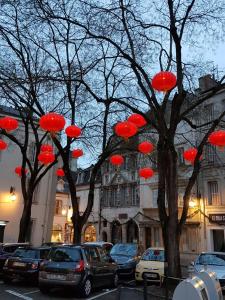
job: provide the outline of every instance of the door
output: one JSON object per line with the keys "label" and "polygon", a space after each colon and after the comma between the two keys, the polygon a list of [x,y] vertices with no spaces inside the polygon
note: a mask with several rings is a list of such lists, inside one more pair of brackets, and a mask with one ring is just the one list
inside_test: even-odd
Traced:
{"label": "door", "polygon": [[5,225],[0,225],[0,243],[3,243],[4,237],[4,235]]}
{"label": "door", "polygon": [[104,266],[100,259],[100,256],[98,251],[96,247],[87,247],[89,248],[85,248],[85,253],[87,257],[90,264],[93,276],[93,283],[95,287],[101,286],[103,283],[105,278],[104,277]]}
{"label": "door", "polygon": [[220,229],[215,229],[217,230],[212,230],[213,236],[213,243],[214,251],[223,252],[225,251],[224,233],[224,230]]}
{"label": "door", "polygon": [[114,276],[115,268],[113,264],[108,260],[110,260],[110,256],[108,252],[103,248],[98,248],[99,254],[100,252],[100,257],[102,265],[102,267],[103,267],[101,271],[104,282],[105,283],[109,285],[112,281]]}
{"label": "door", "polygon": [[152,246],[151,235],[151,228],[150,227],[146,227],[145,230],[146,245],[146,248],[148,248]]}

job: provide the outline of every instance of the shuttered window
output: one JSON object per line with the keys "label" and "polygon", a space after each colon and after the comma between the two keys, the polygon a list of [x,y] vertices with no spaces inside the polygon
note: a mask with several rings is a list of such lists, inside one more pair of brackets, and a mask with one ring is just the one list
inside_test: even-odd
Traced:
{"label": "shuttered window", "polygon": [[216,181],[212,181],[208,182],[208,205],[221,205],[220,196],[219,198],[218,182]]}

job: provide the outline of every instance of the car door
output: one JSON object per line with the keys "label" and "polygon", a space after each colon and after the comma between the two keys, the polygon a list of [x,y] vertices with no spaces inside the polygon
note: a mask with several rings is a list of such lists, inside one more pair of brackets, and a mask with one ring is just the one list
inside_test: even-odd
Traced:
{"label": "car door", "polygon": [[111,261],[110,262],[110,257],[106,250],[102,248],[98,248],[98,249],[100,256],[101,261],[103,266],[102,273],[103,278],[105,283],[110,284],[112,282],[114,275],[115,271],[115,267]]}
{"label": "car door", "polygon": [[100,259],[100,256],[98,251],[97,248],[92,246],[93,247],[89,247],[85,248],[85,253],[86,255],[91,268],[91,270],[93,277],[93,283],[95,287],[101,286],[102,285],[102,281],[104,281],[103,275],[104,273],[104,266]]}

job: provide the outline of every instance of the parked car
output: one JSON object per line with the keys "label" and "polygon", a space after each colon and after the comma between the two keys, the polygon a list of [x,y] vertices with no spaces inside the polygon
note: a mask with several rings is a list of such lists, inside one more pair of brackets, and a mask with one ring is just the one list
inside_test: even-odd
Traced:
{"label": "parked car", "polygon": [[136,282],[139,283],[143,281],[144,280],[144,276],[146,277],[147,281],[154,282],[160,282],[163,275],[164,275],[164,271],[165,253],[163,248],[148,248],[141,257],[139,262],[136,266],[135,277]]}
{"label": "parked car", "polygon": [[142,253],[142,249],[137,245],[139,244],[131,243],[123,244],[115,244],[112,248],[110,252],[110,255],[114,261],[118,264],[118,274],[121,275],[130,275],[130,276],[134,275],[137,262],[138,262]]}
{"label": "parked car", "polygon": [[222,288],[224,289],[225,287],[225,253],[223,252],[202,252],[197,258],[193,264],[195,272],[199,272],[206,269],[210,270],[216,273],[218,279]]}
{"label": "parked car", "polygon": [[41,261],[45,260],[47,257],[51,248],[47,247],[38,247],[36,248],[19,248],[14,252],[13,256],[8,258],[5,263],[3,269],[3,280],[5,283],[9,283],[14,279],[27,279],[36,282],[38,281],[38,277],[39,269]]}
{"label": "parked car", "polygon": [[0,273],[2,273],[3,267],[7,258],[11,257],[15,251],[18,247],[28,247],[29,245],[29,243],[5,243],[0,245]]}
{"label": "parked car", "polygon": [[106,286],[112,286],[116,287],[118,282],[117,265],[114,263],[110,262],[109,257],[105,255],[103,250],[98,246],[85,244],[80,246],[72,245],[60,246],[52,248],[49,255],[49,260],[42,263],[41,266],[39,276],[39,288],[42,293],[48,293],[51,288],[58,287],[71,288],[84,297],[89,297],[93,287]]}
{"label": "parked car", "polygon": [[110,255],[110,252],[113,246],[113,244],[109,242],[106,242],[100,241],[98,242],[87,242],[84,244],[88,245],[92,245],[97,246],[101,248],[105,251],[106,255]]}

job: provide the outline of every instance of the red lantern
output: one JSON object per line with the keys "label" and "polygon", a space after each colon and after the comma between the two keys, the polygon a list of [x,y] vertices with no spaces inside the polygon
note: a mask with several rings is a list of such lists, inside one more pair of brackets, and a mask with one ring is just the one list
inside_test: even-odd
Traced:
{"label": "red lantern", "polygon": [[83,150],[81,149],[76,149],[72,151],[72,157],[77,159],[78,158],[82,156],[83,154]]}
{"label": "red lantern", "polygon": [[116,124],[115,129],[115,133],[119,136],[125,138],[123,139],[128,139],[130,137],[134,136],[137,132],[137,127],[134,123],[127,121],[123,121],[125,122],[120,122]]}
{"label": "red lantern", "polygon": [[[184,159],[188,161],[193,164],[195,160],[196,156],[198,152],[196,148],[191,148],[189,149],[185,151],[184,151],[183,155]],[[202,156],[199,158],[202,159]]]}
{"label": "red lantern", "polygon": [[128,121],[133,123],[139,128],[145,126],[147,123],[145,119],[142,115],[138,114],[132,114],[128,119]]}
{"label": "red lantern", "polygon": [[219,130],[217,131],[216,131],[210,134],[209,138],[208,139],[209,143],[211,143],[211,144],[216,146],[220,148],[219,149],[223,150],[225,146],[225,131],[223,130]]}
{"label": "red lantern", "polygon": [[143,179],[147,179],[153,176],[154,175],[154,171],[150,168],[143,168],[139,170],[139,176],[145,178]]}
{"label": "red lantern", "polygon": [[53,152],[53,146],[48,144],[44,144],[42,145],[41,146],[40,151],[43,152]]}
{"label": "red lantern", "polygon": [[39,122],[40,126],[43,130],[48,131],[53,133],[61,131],[64,128],[65,124],[65,120],[63,116],[56,113],[49,113],[45,115],[44,115],[41,117]]}
{"label": "red lantern", "polygon": [[143,153],[144,154],[148,154],[152,152],[154,148],[153,144],[147,141],[145,141],[141,143],[138,145],[138,148],[139,152]]}
{"label": "red lantern", "polygon": [[155,90],[159,91],[166,92],[170,90],[176,86],[176,76],[171,72],[165,71],[163,71],[158,73],[153,77],[152,82],[152,86]]}
{"label": "red lantern", "polygon": [[110,163],[114,165],[119,166],[123,164],[124,163],[124,159],[123,156],[116,154],[117,155],[112,155],[110,158]]}
{"label": "red lantern", "polygon": [[67,127],[65,131],[68,137],[73,138],[77,138],[79,137],[81,133],[81,129],[75,125],[70,125],[72,126]]}
{"label": "red lantern", "polygon": [[38,159],[42,164],[47,165],[54,162],[55,158],[55,155],[53,153],[49,152],[42,152],[38,155]]}
{"label": "red lantern", "polygon": [[5,117],[3,118],[2,118],[0,122],[0,126],[1,128],[7,130],[5,131],[9,132],[13,131],[18,128],[18,121],[15,119],[11,117]]}
{"label": "red lantern", "polygon": [[15,172],[20,178],[22,175],[23,170],[25,174],[26,175],[28,171],[27,169],[23,169],[22,166],[18,166],[15,168]]}
{"label": "red lantern", "polygon": [[8,146],[7,143],[4,143],[6,142],[1,139],[0,140],[0,151],[6,150],[7,146]]}
{"label": "red lantern", "polygon": [[58,168],[56,171],[56,175],[59,177],[64,177],[65,175],[65,173],[63,169],[62,168]]}

